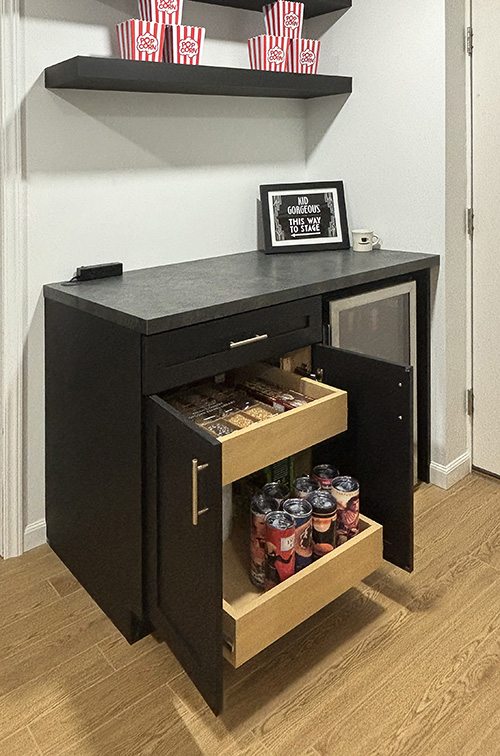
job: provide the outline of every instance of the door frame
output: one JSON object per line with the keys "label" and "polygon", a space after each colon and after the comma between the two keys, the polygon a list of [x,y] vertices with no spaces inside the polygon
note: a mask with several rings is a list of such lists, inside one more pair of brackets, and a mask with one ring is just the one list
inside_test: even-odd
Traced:
{"label": "door frame", "polygon": [[0,162],[2,169],[0,177],[0,418],[0,554],[6,559],[23,553],[24,529],[23,504],[23,355],[26,330],[26,212],[22,163],[22,84],[24,77],[24,46],[21,39],[20,0],[0,0]]}

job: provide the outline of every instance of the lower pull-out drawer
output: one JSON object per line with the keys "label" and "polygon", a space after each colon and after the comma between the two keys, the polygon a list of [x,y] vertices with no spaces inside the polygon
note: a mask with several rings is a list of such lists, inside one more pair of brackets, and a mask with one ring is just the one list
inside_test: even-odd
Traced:
{"label": "lower pull-out drawer", "polygon": [[382,526],[366,517],[360,516],[360,534],[269,591],[262,594],[249,581],[247,550],[231,539],[224,543],[224,585],[223,616],[224,656],[237,668],[377,569],[382,564]]}

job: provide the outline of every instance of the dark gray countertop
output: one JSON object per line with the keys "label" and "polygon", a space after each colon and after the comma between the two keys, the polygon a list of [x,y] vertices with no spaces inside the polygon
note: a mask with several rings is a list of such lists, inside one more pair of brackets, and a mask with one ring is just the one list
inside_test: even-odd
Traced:
{"label": "dark gray countertop", "polygon": [[355,285],[382,280],[433,267],[439,265],[439,256],[398,251],[376,250],[369,253],[342,251],[268,255],[255,251],[125,272],[122,277],[85,282],[72,286],[65,286],[60,283],[45,285],[44,296],[145,334],[152,334],[283,302],[331,292]]}

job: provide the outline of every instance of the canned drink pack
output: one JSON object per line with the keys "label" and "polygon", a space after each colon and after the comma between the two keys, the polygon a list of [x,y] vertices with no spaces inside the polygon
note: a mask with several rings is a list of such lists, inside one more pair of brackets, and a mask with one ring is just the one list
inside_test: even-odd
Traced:
{"label": "canned drink pack", "polygon": [[277,2],[266,5],[263,9],[267,34],[293,38],[300,38],[302,34],[302,30],[304,13],[304,3],[279,0]]}
{"label": "canned drink pack", "polygon": [[293,485],[294,490],[294,494],[296,498],[305,498],[311,493],[319,489],[319,483],[311,477],[307,476],[303,476],[296,479]]}
{"label": "canned drink pack", "polygon": [[311,493],[306,500],[312,507],[312,526],[313,548],[313,555],[315,559],[319,558],[330,552],[335,548],[336,542],[337,508],[337,504],[334,498],[328,491],[322,490]]}
{"label": "canned drink pack", "polygon": [[292,73],[317,74],[320,45],[320,41],[300,38],[301,39],[291,39],[288,50],[287,59],[287,70]]}
{"label": "canned drink pack", "polygon": [[155,62],[161,62],[163,55],[163,48],[165,36],[165,25],[160,23],[146,21],[134,19],[131,19],[117,25],[117,31],[120,53],[121,58],[135,60]]}
{"label": "canned drink pack", "polygon": [[258,589],[264,589],[264,578],[266,531],[266,517],[274,508],[274,502],[261,494],[254,496],[251,502],[251,534],[250,557],[250,577],[251,581]]}
{"label": "canned drink pack", "polygon": [[339,475],[339,471],[331,465],[327,464],[322,464],[314,467],[312,477],[318,482],[321,489],[330,491],[333,479]]}
{"label": "canned drink pack", "polygon": [[268,35],[259,35],[248,40],[248,45],[251,70],[254,69],[285,72],[287,65],[287,57],[289,42],[289,37]]}
{"label": "canned drink pack", "polygon": [[262,493],[267,497],[273,499],[276,503],[276,509],[281,509],[284,500],[288,499],[289,492],[288,488],[285,484],[278,482],[271,482],[264,485],[262,489]]}
{"label": "canned drink pack", "polygon": [[292,516],[295,523],[295,573],[311,564],[313,556],[312,543],[312,507],[310,503],[304,499],[297,498],[287,500],[283,506],[283,511]]}
{"label": "canned drink pack", "polygon": [[202,51],[205,37],[205,28],[185,25],[169,25],[165,27],[165,49],[164,58],[165,62],[181,64],[196,65],[200,65]]}
{"label": "canned drink pack", "polygon": [[332,481],[332,494],[337,504],[337,545],[340,545],[359,533],[359,484],[357,480],[348,476],[339,476]]}
{"label": "canned drink pack", "polygon": [[140,18],[147,21],[151,21],[165,24],[180,24],[182,19],[183,0],[138,0]]}
{"label": "canned drink pack", "polygon": [[266,515],[265,571],[264,588],[269,590],[293,575],[295,571],[295,522],[292,516],[282,511],[274,511]]}

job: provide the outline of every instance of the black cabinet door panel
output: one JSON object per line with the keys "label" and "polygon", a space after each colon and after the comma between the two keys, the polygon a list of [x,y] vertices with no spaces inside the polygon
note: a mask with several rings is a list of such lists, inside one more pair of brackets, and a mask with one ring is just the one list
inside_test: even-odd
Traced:
{"label": "black cabinet door panel", "polygon": [[315,462],[337,461],[342,473],[353,475],[360,483],[360,500],[362,512],[382,525],[384,529],[384,558],[410,572],[413,568],[413,381],[412,368],[325,345],[314,345],[313,350],[313,366],[323,368],[325,382],[348,392],[348,431],[315,449]]}
{"label": "black cabinet door panel", "polygon": [[[218,714],[222,707],[222,529],[221,446],[219,442],[157,397],[146,398],[146,464],[145,479],[147,510],[147,598],[149,619],[160,636],[164,638],[213,711]],[[197,525],[193,521],[193,498],[197,495],[199,516]]]}

